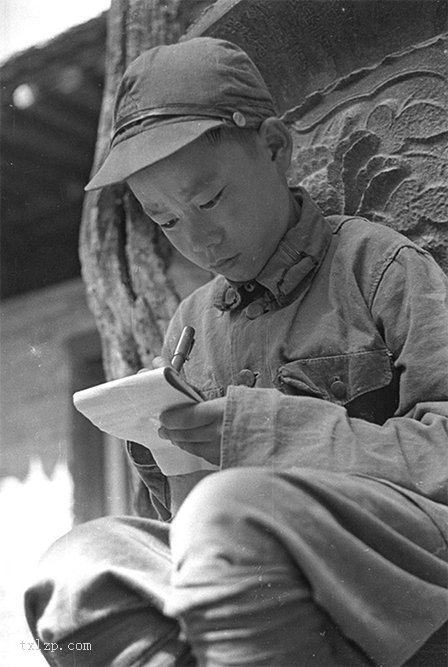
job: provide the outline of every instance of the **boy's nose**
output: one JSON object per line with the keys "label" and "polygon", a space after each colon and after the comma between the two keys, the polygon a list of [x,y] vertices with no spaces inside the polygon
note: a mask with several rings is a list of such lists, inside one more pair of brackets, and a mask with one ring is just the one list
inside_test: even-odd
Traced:
{"label": "boy's nose", "polygon": [[190,220],[190,236],[192,248],[195,252],[199,252],[205,248],[209,248],[218,245],[223,242],[224,233],[222,228],[199,214]]}

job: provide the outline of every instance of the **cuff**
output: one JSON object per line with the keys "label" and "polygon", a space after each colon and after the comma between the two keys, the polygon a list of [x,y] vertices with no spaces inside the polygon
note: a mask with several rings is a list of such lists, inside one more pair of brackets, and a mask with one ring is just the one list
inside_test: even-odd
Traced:
{"label": "cuff", "polygon": [[248,466],[266,466],[278,468],[297,466],[333,470],[350,468],[353,448],[355,444],[353,434],[347,426],[347,418],[346,409],[314,397],[301,397],[285,395],[276,389],[264,388],[259,389],[240,386],[232,386],[228,388],[221,446],[221,468]]}
{"label": "cuff", "polygon": [[275,440],[276,406],[278,390],[272,389],[257,389],[240,386],[230,386],[227,391],[227,398],[223,426],[223,432],[221,444],[221,469],[242,466],[259,466],[264,464],[269,454],[267,450],[271,449]]}

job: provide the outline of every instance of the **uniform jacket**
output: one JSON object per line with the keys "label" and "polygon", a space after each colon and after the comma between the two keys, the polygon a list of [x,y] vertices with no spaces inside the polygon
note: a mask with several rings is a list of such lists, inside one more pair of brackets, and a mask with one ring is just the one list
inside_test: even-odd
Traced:
{"label": "uniform jacket", "polygon": [[[448,477],[448,280],[428,253],[388,227],[358,217],[340,216],[323,217],[304,190],[295,193],[301,203],[300,220],[287,233],[255,282],[232,286],[220,275],[182,302],[168,329],[163,356],[170,357],[183,325],[196,327],[196,343],[190,360],[184,367],[185,378],[208,399],[228,395],[222,440],[221,467],[264,466],[274,469],[315,468],[378,478],[398,488],[424,509],[448,537],[447,481]],[[130,446],[131,457],[148,488],[159,518],[170,519],[170,498],[177,505],[201,475],[178,476],[167,481],[149,457],[143,458]]]}

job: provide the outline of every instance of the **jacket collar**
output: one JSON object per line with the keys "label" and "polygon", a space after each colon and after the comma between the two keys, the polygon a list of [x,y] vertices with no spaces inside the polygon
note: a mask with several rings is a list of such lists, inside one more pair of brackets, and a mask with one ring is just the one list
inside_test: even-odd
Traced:
{"label": "jacket collar", "polygon": [[246,292],[253,292],[247,287],[254,283],[263,286],[281,307],[290,301],[294,291],[304,278],[320,265],[328,249],[332,235],[331,227],[305,190],[299,187],[294,188],[293,192],[301,208],[300,217],[296,224],[288,229],[275,251],[255,280],[243,285],[228,281],[224,290],[220,290],[215,299],[215,306],[221,310],[233,310],[247,301]]}

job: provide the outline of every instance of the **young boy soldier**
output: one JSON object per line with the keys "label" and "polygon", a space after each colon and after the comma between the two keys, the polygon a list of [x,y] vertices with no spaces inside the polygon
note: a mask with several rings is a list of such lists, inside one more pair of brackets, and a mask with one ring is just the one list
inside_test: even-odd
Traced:
{"label": "young boy soldier", "polygon": [[[118,91],[111,153],[87,189],[126,180],[145,211],[184,256],[219,275],[184,301],[169,326],[163,356],[169,358],[184,325],[196,327],[196,346],[183,372],[208,401],[162,414],[161,434],[179,446],[221,467],[198,482],[198,476],[162,477],[148,451],[134,443],[129,453],[149,490],[160,521],[137,517],[104,519],[80,526],[52,546],[27,597],[27,614],[34,637],[58,643],[58,650],[45,655],[55,665],[110,665],[305,666],[402,665],[447,621],[447,539],[448,345],[447,280],[428,254],[392,230],[356,217],[334,216],[325,219],[303,190],[291,191],[285,179],[291,156],[291,139],[255,66],[241,49],[225,41],[201,38],[144,52],[127,70]],[[69,642],[91,642],[91,652],[70,653]]]}

